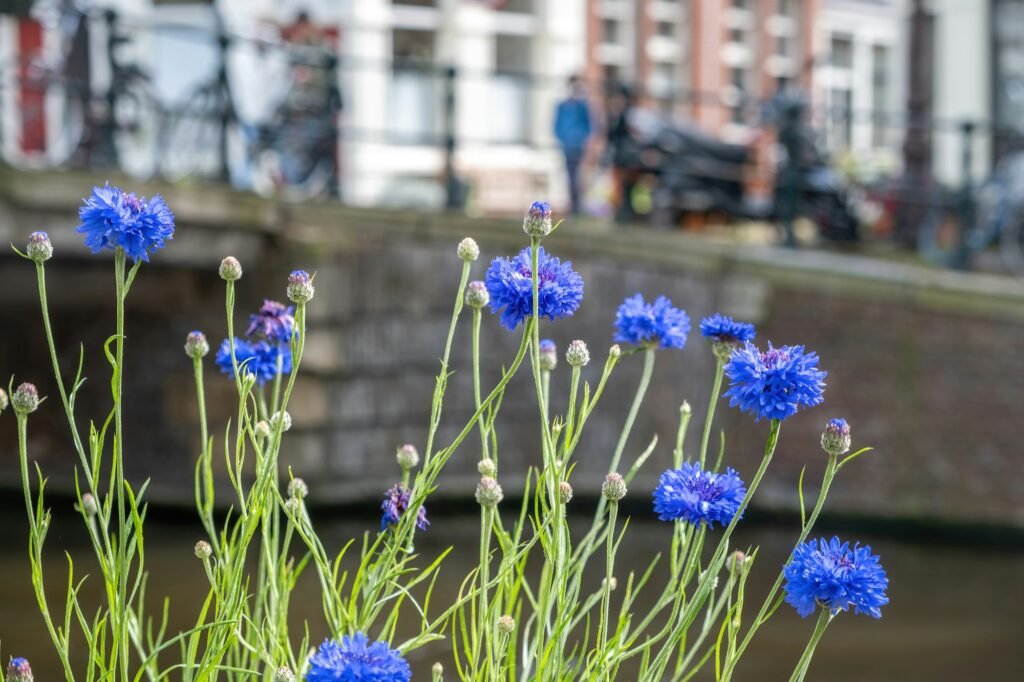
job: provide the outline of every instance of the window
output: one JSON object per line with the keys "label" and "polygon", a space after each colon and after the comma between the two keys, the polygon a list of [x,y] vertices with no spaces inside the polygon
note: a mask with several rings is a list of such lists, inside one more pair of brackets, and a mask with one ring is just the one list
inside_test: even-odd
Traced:
{"label": "window", "polygon": [[876,147],[884,146],[886,139],[886,112],[889,105],[889,75],[888,71],[889,53],[889,47],[875,44],[872,48],[872,108],[874,113],[872,125],[872,144]]}
{"label": "window", "polygon": [[431,31],[404,29],[395,29],[392,34],[392,56],[393,70],[390,94],[389,129],[397,141],[424,144],[437,143],[443,123],[442,108],[443,95],[442,78],[435,70],[435,33]]}
{"label": "window", "polygon": [[835,88],[830,91],[829,101],[831,113],[832,128],[831,135],[834,144],[842,149],[848,149],[852,142],[852,91],[848,89]]}
{"label": "window", "polygon": [[672,38],[676,36],[676,25],[674,22],[666,21],[659,21],[657,24],[657,34],[663,37]]}
{"label": "window", "polygon": [[602,30],[603,36],[603,42],[608,43],[616,44],[620,42],[620,36],[621,32],[620,27],[620,22],[614,19],[606,19],[603,20]]}
{"label": "window", "polygon": [[831,39],[830,62],[833,67],[847,69],[853,68],[853,41],[850,36],[844,35],[834,34]]}

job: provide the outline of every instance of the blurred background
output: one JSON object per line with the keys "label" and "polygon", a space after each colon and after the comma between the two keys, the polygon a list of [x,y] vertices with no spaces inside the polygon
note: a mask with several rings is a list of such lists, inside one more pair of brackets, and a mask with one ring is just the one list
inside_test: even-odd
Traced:
{"label": "blurred background", "polygon": [[[184,625],[205,578],[191,551],[199,529],[190,510],[198,434],[190,363],[180,349],[187,331],[203,328],[215,348],[226,331],[217,263],[229,253],[244,263],[236,326],[266,298],[284,298],[284,276],[296,266],[318,273],[285,463],[310,482],[313,517],[336,540],[376,528],[379,496],[399,475],[392,453],[405,441],[422,446],[433,384],[459,273],[454,244],[469,234],[483,247],[472,277],[481,279],[489,260],[522,248],[521,216],[532,200],[547,199],[567,222],[546,244],[584,275],[585,301],[575,318],[546,328],[561,348],[582,337],[603,361],[616,307],[627,294],[668,295],[695,320],[718,311],[757,324],[760,343],[807,344],[829,372],[825,405],[787,420],[779,448],[738,543],[764,546],[755,594],[768,588],[799,529],[799,478],[813,497],[826,462],[817,440],[829,417],[849,419],[856,445],[876,448],[838,476],[820,530],[870,542],[891,574],[891,602],[880,624],[861,617],[840,618],[818,651],[811,678],[837,682],[1016,679],[1024,675],[1024,447],[1024,7],[1022,0],[109,0],[0,0],[0,241],[22,245],[32,230],[47,229],[58,254],[46,267],[63,371],[73,373],[80,341],[86,344],[81,418],[103,419],[109,399],[101,345],[114,328],[110,259],[88,254],[74,230],[80,199],[106,180],[143,194],[162,193],[179,218],[176,238],[145,267],[128,302],[129,478],[151,478],[152,528],[146,531],[155,593],[171,594],[175,622]],[[683,399],[702,424],[714,367],[709,347],[694,333],[685,350],[664,353],[626,454],[635,458],[656,434],[661,441],[629,495],[632,570],[640,570],[670,539],[670,529],[654,520],[646,494],[667,464]],[[39,680],[58,675],[29,591],[13,419],[0,418],[0,521],[12,532],[0,562],[0,624],[0,655],[30,655]],[[15,374],[55,396],[30,266],[12,253],[0,256],[0,376]],[[66,550],[86,564],[88,546],[73,511],[73,452],[57,403],[49,400],[31,421],[30,454],[50,478],[52,576],[59,587]],[[476,444],[466,443],[452,462],[430,511],[435,522],[419,546],[428,556],[453,543],[452,575],[464,575],[474,563]],[[583,443],[573,482],[581,512],[592,504],[639,375],[638,361],[621,364]],[[498,425],[508,497],[537,459],[532,386],[525,375],[512,382]],[[773,619],[738,680],[786,680],[812,628],[785,609]],[[726,460],[748,478],[759,461],[766,429],[721,404]],[[472,410],[468,329],[455,339],[453,375],[440,440],[453,437]],[[515,351],[517,340],[488,320],[482,349],[493,379]],[[207,388],[214,424],[229,420],[234,387],[208,364]],[[416,653],[416,674],[447,655],[441,643]],[[320,628],[313,583],[296,613]],[[554,405],[567,400],[568,372],[553,380]]]}

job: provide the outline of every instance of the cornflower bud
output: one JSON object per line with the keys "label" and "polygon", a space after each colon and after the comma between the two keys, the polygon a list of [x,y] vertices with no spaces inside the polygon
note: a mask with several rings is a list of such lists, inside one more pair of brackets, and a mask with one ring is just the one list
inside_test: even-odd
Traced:
{"label": "cornflower bud", "polygon": [[829,454],[836,457],[849,451],[851,446],[851,432],[850,427],[844,419],[839,418],[828,421],[821,437],[821,444],[823,449]]}
{"label": "cornflower bud", "polygon": [[485,284],[483,281],[476,280],[470,282],[467,286],[465,297],[465,301],[468,306],[475,309],[483,309],[489,302],[490,296]]}
{"label": "cornflower bud", "polygon": [[481,459],[478,463],[477,469],[481,476],[493,478],[496,476],[497,469],[494,460],[489,458]]}
{"label": "cornflower bud", "polygon": [[587,365],[590,360],[590,356],[588,348],[585,342],[581,340],[574,340],[569,345],[565,354],[566,362],[573,367],[582,367]]}
{"label": "cornflower bud", "polygon": [[184,347],[186,355],[194,359],[200,359],[209,353],[210,348],[207,340],[203,332],[197,330],[191,332],[187,335]]}
{"label": "cornflower bud", "polygon": [[610,357],[615,358],[619,358],[621,355],[621,349],[618,344],[614,344],[609,348],[609,353]]}
{"label": "cornflower bud", "polygon": [[529,236],[536,239],[541,239],[547,236],[553,230],[551,215],[551,206],[546,202],[540,201],[536,201],[532,203],[524,220],[523,227],[524,232]]}
{"label": "cornflower bud", "polygon": [[688,401],[684,400],[680,408],[680,413],[683,415],[688,415],[692,414],[692,410],[691,406]]}
{"label": "cornflower bud", "polygon": [[306,272],[301,270],[297,270],[292,272],[289,276],[286,290],[288,298],[295,303],[302,303],[307,302],[314,297],[315,290],[310,275]]}
{"label": "cornflower bud", "polygon": [[432,667],[432,682],[443,682],[443,665],[439,662],[435,662]]}
{"label": "cornflower bud", "polygon": [[281,432],[287,432],[292,426],[292,416],[286,411],[279,411],[270,416],[269,426],[272,431],[276,431],[280,428]]}
{"label": "cornflower bud", "polygon": [[8,395],[4,389],[0,388],[0,414],[8,407],[9,403]]}
{"label": "cornflower bud", "polygon": [[27,414],[33,412],[38,408],[40,401],[37,389],[32,383],[24,382],[16,389],[11,397],[11,403],[14,410],[20,414]]}
{"label": "cornflower bud", "polygon": [[478,244],[474,239],[467,237],[460,241],[457,248],[458,257],[465,262],[471,262],[477,260],[480,254],[480,250]]}
{"label": "cornflower bud", "polygon": [[555,369],[558,361],[556,344],[551,339],[545,339],[539,342],[539,365],[541,370],[547,371],[551,371]]}
{"label": "cornflower bud", "polygon": [[27,242],[26,252],[30,259],[40,264],[50,259],[53,254],[53,247],[46,232],[38,231],[30,234]]}
{"label": "cornflower bud", "polygon": [[98,506],[95,498],[91,493],[87,492],[82,495],[81,502],[81,511],[89,518],[97,516],[98,511]]}
{"label": "cornflower bud", "polygon": [[194,551],[196,557],[202,560],[208,560],[212,555],[212,548],[208,542],[204,540],[200,540],[195,544]]}
{"label": "cornflower bud", "polygon": [[219,267],[219,274],[222,279],[229,282],[234,282],[241,278],[243,273],[241,264],[234,256],[228,256],[223,259]]}
{"label": "cornflower bud", "polygon": [[24,658],[19,657],[11,659],[7,667],[5,678],[7,682],[33,682],[34,678],[28,660]]}
{"label": "cornflower bud", "polygon": [[559,484],[559,499],[562,504],[567,504],[573,498],[573,489],[568,481],[561,481]]}
{"label": "cornflower bud", "polygon": [[271,428],[269,423],[265,420],[260,420],[255,426],[255,433],[257,437],[262,438],[266,438],[270,436],[271,432]]}
{"label": "cornflower bud", "polygon": [[411,470],[417,466],[420,460],[418,452],[415,446],[411,444],[406,444],[397,449],[396,458],[398,464],[402,471],[406,472]]}
{"label": "cornflower bud", "polygon": [[294,478],[289,481],[287,489],[288,494],[290,498],[303,499],[308,495],[308,486],[302,478]]}
{"label": "cornflower bud", "polygon": [[497,621],[498,632],[504,635],[509,635],[514,631],[515,625],[514,617],[506,614],[499,617]]}
{"label": "cornflower bud", "polygon": [[283,666],[276,670],[271,682],[295,682],[296,678],[293,672],[287,666]]}
{"label": "cornflower bud", "polygon": [[602,486],[602,494],[607,500],[615,502],[622,499],[626,495],[627,489],[624,481],[621,475],[617,473],[609,473]]}
{"label": "cornflower bud", "polygon": [[480,480],[476,490],[475,497],[478,503],[484,507],[494,507],[502,501],[503,497],[503,492],[501,486],[494,478],[487,476],[483,476]]}

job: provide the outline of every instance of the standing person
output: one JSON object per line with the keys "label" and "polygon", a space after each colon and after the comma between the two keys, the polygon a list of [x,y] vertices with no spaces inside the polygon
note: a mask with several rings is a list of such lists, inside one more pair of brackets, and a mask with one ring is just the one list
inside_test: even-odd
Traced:
{"label": "standing person", "polygon": [[554,125],[554,134],[564,153],[568,180],[568,190],[571,214],[578,214],[580,210],[580,193],[579,170],[585,154],[588,140],[592,132],[591,114],[586,99],[586,89],[580,77],[574,74],[568,81],[569,95],[556,106]]}
{"label": "standing person", "polygon": [[632,200],[632,193],[638,178],[637,166],[638,158],[638,148],[633,138],[629,120],[633,112],[634,104],[632,92],[628,86],[616,82],[609,87],[606,106],[608,117],[606,133],[607,137],[607,150],[611,161],[616,199],[615,221],[621,223],[630,223],[635,215]]}

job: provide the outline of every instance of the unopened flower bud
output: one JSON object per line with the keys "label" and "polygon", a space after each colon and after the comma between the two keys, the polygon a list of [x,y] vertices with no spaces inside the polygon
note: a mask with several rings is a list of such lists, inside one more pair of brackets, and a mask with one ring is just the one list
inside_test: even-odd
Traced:
{"label": "unopened flower bud", "polygon": [[573,498],[573,491],[572,487],[568,481],[563,481],[559,483],[559,499],[562,504],[567,504]]}
{"label": "unopened flower bud", "polygon": [[280,430],[282,432],[287,432],[292,426],[292,418],[288,411],[279,411],[270,416],[269,422],[269,426],[272,431]]}
{"label": "unopened flower bud", "polygon": [[398,464],[402,471],[410,471],[418,465],[420,458],[417,450],[415,446],[411,444],[406,444],[397,449],[396,458]]}
{"label": "unopened flower bud", "polygon": [[483,476],[480,480],[476,489],[475,497],[478,503],[484,507],[494,507],[502,501],[503,497],[503,491],[499,483],[493,477],[487,476]]}
{"label": "unopened flower bud", "polygon": [[443,665],[439,662],[435,662],[432,667],[432,682],[443,682]]}
{"label": "unopened flower bud", "polygon": [[741,570],[747,559],[746,554],[740,550],[736,550],[729,558],[727,566],[730,572],[738,572]]}
{"label": "unopened flower bud", "polygon": [[493,478],[496,476],[497,469],[496,464],[492,458],[486,458],[479,461],[477,468],[481,476]]}
{"label": "unopened flower bud", "polygon": [[851,446],[851,434],[850,427],[845,419],[837,418],[829,421],[824,430],[821,437],[821,444],[823,449],[830,455],[837,456],[848,452]]}
{"label": "unopened flower bud", "polygon": [[271,682],[295,682],[296,678],[293,672],[286,666],[281,666],[274,674]]}
{"label": "unopened flower bud", "polygon": [[683,401],[680,407],[680,413],[683,415],[688,415],[692,414],[692,410],[691,406],[687,401]]}
{"label": "unopened flower bud", "polygon": [[523,224],[523,230],[529,237],[540,239],[546,237],[553,230],[551,215],[551,207],[547,202],[539,201],[535,201],[531,205]]}
{"label": "unopened flower bud", "polygon": [[569,345],[565,354],[566,362],[573,367],[582,367],[588,364],[590,360],[590,356],[588,348],[585,342],[581,340],[573,340]]}
{"label": "unopened flower bud", "polygon": [[302,499],[295,497],[289,497],[285,502],[285,508],[287,513],[294,515],[299,513],[302,507]]}
{"label": "unopened flower bud", "polygon": [[255,433],[257,437],[262,438],[266,438],[270,436],[271,432],[271,428],[269,423],[265,420],[260,420],[255,426]]}
{"label": "unopened flower bud", "polygon": [[6,682],[33,682],[34,678],[28,660],[24,658],[19,657],[11,659],[7,667],[5,676]]}
{"label": "unopened flower bud", "polygon": [[620,474],[616,473],[609,473],[602,486],[602,494],[607,500],[615,502],[622,499],[626,495],[627,489],[624,480]]}
{"label": "unopened flower bud", "polygon": [[91,493],[87,492],[82,495],[80,510],[84,513],[86,517],[95,517],[98,512],[98,506],[95,498]]}
{"label": "unopened flower bud", "polygon": [[286,290],[288,298],[295,303],[302,303],[307,302],[314,297],[315,289],[310,276],[307,272],[300,270],[292,271],[289,276]]}
{"label": "unopened flower bud", "polygon": [[499,617],[497,621],[498,632],[504,635],[509,635],[514,631],[515,625],[514,617],[506,614]]}
{"label": "unopened flower bud", "polygon": [[11,403],[15,411],[20,414],[27,414],[33,412],[38,408],[40,401],[37,389],[32,383],[24,382],[16,389],[11,397]]}
{"label": "unopened flower bud", "polygon": [[615,358],[619,358],[621,355],[621,349],[618,344],[614,344],[609,348],[609,353],[610,357]]}
{"label": "unopened flower bud", "polygon": [[192,331],[187,335],[184,349],[187,355],[194,359],[199,359],[208,354],[210,348],[207,340],[204,334],[200,331]]}
{"label": "unopened flower bud", "polygon": [[476,280],[470,282],[467,286],[465,297],[465,301],[468,306],[475,309],[480,309],[486,306],[489,302],[490,296],[485,284],[483,281]]}
{"label": "unopened flower bud", "polygon": [[0,414],[8,407],[9,403],[8,395],[4,389],[0,388]]}
{"label": "unopened flower bud", "polygon": [[731,357],[734,351],[741,346],[739,341],[731,338],[726,340],[719,338],[715,338],[711,344],[713,353],[717,358],[723,362],[727,362]]}
{"label": "unopened flower bud", "polygon": [[609,582],[607,578],[602,579],[602,586],[608,585],[611,591],[615,591],[618,585],[616,576],[612,576]]}
{"label": "unopened flower bud", "polygon": [[539,342],[539,365],[541,370],[551,371],[556,368],[558,359],[557,354],[557,347],[553,340],[545,339]]}
{"label": "unopened flower bud", "polygon": [[239,261],[234,256],[228,256],[223,259],[219,267],[219,274],[222,279],[226,281],[233,282],[239,280],[242,276],[242,267]]}
{"label": "unopened flower bud", "polygon": [[308,495],[308,486],[302,478],[294,478],[289,481],[287,489],[288,494],[290,498],[303,499]]}
{"label": "unopened flower bud", "polygon": [[471,262],[477,260],[480,254],[480,250],[478,244],[474,239],[467,237],[460,241],[457,248],[458,257],[465,262]]}
{"label": "unopened flower bud", "polygon": [[195,544],[194,551],[196,557],[202,560],[208,560],[212,555],[212,548],[208,542],[204,540],[200,540]]}
{"label": "unopened flower bud", "polygon": [[30,234],[28,240],[26,252],[30,259],[38,263],[42,263],[50,259],[53,254],[53,247],[46,232],[38,231]]}

